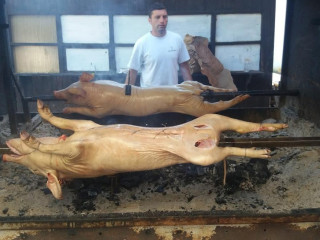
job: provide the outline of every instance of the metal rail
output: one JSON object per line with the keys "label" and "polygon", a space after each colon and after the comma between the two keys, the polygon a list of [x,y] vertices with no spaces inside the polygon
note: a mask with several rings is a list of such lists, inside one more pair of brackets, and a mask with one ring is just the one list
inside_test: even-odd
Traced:
{"label": "metal rail", "polygon": [[196,211],[192,212],[178,211],[169,211],[138,213],[123,213],[119,214],[115,213],[94,215],[84,218],[81,216],[42,216],[20,217],[0,217],[0,230],[11,229],[50,229],[77,228],[119,227],[159,226],[203,225],[222,224],[251,224],[274,223],[286,223],[309,222],[320,222],[320,208],[312,209],[291,210],[291,212],[285,213],[262,214],[239,211],[215,211],[211,212],[205,211]]}
{"label": "metal rail", "polygon": [[40,240],[49,238],[58,240],[63,239],[75,239],[79,240],[98,239],[168,239],[168,235],[172,239],[233,239],[244,240],[267,239],[281,240],[284,239],[318,239],[320,234],[320,221],[319,208],[310,210],[299,210],[299,212],[292,211],[284,214],[251,214],[244,211],[235,211],[177,212],[153,212],[139,213],[105,214],[86,216],[49,216],[39,217],[35,216],[29,217],[0,217],[0,236],[6,236],[6,239],[29,239]]}

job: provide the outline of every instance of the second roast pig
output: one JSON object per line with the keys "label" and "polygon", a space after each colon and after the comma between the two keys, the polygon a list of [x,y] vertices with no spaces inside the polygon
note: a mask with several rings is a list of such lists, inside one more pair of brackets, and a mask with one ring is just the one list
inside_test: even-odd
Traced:
{"label": "second roast pig", "polygon": [[143,88],[132,86],[131,95],[125,95],[125,85],[109,80],[90,81],[90,75],[84,73],[78,82],[73,83],[68,87],[62,90],[55,91],[54,94],[56,98],[65,100],[69,103],[78,105],[74,107],[66,107],[63,113],[77,113],[93,117],[100,118],[110,115],[144,116],[152,114],[168,112],[174,112],[186,114],[198,117],[210,113],[215,113],[231,107],[248,98],[250,95],[240,95],[228,101],[221,101],[212,103],[205,101],[201,95],[204,91],[225,92],[229,92],[233,90],[217,88],[205,85],[195,81],[186,81],[178,85],[158,87]]}

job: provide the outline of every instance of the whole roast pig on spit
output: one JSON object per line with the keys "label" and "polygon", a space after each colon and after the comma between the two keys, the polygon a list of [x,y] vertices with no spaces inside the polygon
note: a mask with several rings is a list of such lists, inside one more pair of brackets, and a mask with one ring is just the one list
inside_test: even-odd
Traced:
{"label": "whole roast pig on spit", "polygon": [[3,154],[3,160],[17,163],[27,166],[32,172],[48,177],[47,185],[56,199],[62,199],[60,180],[78,178],[89,178],[120,173],[156,169],[176,164],[191,163],[204,166],[216,163],[229,156],[245,156],[253,158],[268,158],[270,151],[266,149],[262,149],[227,147],[219,147],[218,145],[221,131],[232,130],[241,133],[260,131],[273,131],[287,127],[287,124],[251,123],[214,114],[208,114],[181,125],[171,127],[155,128],[140,127],[122,124],[103,126],[88,120],[73,120],[55,117],[42,102],[37,100],[38,111],[42,118],[58,128],[73,130],[73,134],[68,137],[64,136],[57,138],[41,138],[37,139],[31,136],[26,132],[22,132],[20,137],[6,142],[8,146],[14,154]]}
{"label": "whole roast pig on spit", "polygon": [[233,90],[227,89],[223,89],[210,86],[204,85],[196,81],[186,81],[180,84],[170,86],[143,88],[132,86],[131,95],[125,95],[125,85],[110,80],[89,81],[94,77],[89,74],[82,74],[79,81],[62,90],[54,91],[55,98],[67,100],[67,103],[76,104],[76,107],[65,107],[63,113],[77,113],[93,117],[100,118],[110,115],[145,116],[152,114],[168,112],[175,112],[187,114],[198,117],[208,113],[215,113],[231,107],[248,98],[250,95],[240,95],[228,101],[222,101],[211,103],[203,100],[203,98],[200,94],[207,90],[218,92],[230,92]]}

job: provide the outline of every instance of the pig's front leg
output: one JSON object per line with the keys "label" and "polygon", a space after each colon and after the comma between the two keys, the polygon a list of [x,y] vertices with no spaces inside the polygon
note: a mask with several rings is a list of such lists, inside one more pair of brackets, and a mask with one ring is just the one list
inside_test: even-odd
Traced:
{"label": "pig's front leg", "polygon": [[50,109],[46,106],[44,104],[41,100],[37,100],[37,105],[38,111],[41,117],[46,120],[53,125],[57,127],[62,129],[66,129],[75,131],[84,130],[96,127],[99,127],[100,125],[88,120],[72,120],[56,117],[51,113]]}
{"label": "pig's front leg", "polygon": [[90,107],[66,107],[63,109],[63,113],[68,114],[70,114],[75,113],[84,115],[92,117],[101,118],[105,116],[105,114],[104,113],[100,113],[99,109]]}

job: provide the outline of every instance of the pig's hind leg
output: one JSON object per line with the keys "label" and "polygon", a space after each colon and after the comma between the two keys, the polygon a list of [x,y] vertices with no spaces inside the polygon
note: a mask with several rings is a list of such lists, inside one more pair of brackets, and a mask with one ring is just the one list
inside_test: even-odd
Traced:
{"label": "pig's hind leg", "polygon": [[231,147],[224,147],[214,146],[213,141],[209,139],[205,139],[197,142],[195,146],[199,149],[189,154],[190,156],[185,157],[188,161],[194,164],[205,166],[217,163],[223,160],[229,156],[234,156],[254,158],[260,158],[264,159],[270,157],[270,150],[266,149],[245,148]]}
{"label": "pig's hind leg", "polygon": [[[272,124],[266,123],[262,124],[243,121],[215,114],[208,114],[203,116],[192,121],[192,125],[198,128],[203,131],[210,131],[212,139],[216,138],[222,131],[231,130],[236,131],[240,133],[244,133],[260,131],[274,131],[278,129],[286,128],[287,124],[280,123]],[[231,147],[218,147],[213,140],[206,139],[200,140],[194,146],[200,149],[198,155],[204,154],[203,157],[193,158],[198,161],[190,160],[196,164],[205,165],[212,164],[220,161],[224,159],[229,156],[240,156],[254,158],[269,158],[270,151],[266,149],[243,148]],[[204,151],[206,149],[209,151]]]}
{"label": "pig's hind leg", "polygon": [[230,130],[235,131],[239,133],[245,133],[263,131],[269,131],[271,132],[288,127],[288,125],[283,123],[258,123],[248,122],[231,118],[215,114],[210,114],[203,116],[203,120],[207,121],[213,128],[222,131]]}
{"label": "pig's hind leg", "polygon": [[229,156],[249,157],[250,158],[260,158],[264,159],[266,158],[270,158],[270,150],[266,149],[245,148],[231,147],[216,147],[218,148],[214,149],[214,155],[217,154],[220,156],[221,156],[221,160],[222,160]]}
{"label": "pig's hind leg", "polygon": [[229,108],[245,100],[251,96],[247,95],[239,95],[234,98],[230,100],[226,101],[220,101],[211,103],[206,101],[204,103],[205,113],[215,113]]}
{"label": "pig's hind leg", "polygon": [[53,125],[57,127],[62,129],[66,129],[75,131],[84,130],[96,127],[99,127],[100,125],[93,122],[94,121],[86,120],[73,120],[56,117],[51,113],[50,109],[46,106],[44,104],[41,100],[38,100],[37,103],[38,111],[41,117],[46,120]]}

